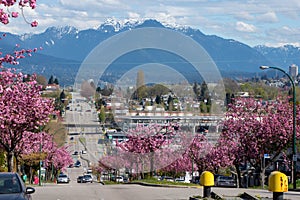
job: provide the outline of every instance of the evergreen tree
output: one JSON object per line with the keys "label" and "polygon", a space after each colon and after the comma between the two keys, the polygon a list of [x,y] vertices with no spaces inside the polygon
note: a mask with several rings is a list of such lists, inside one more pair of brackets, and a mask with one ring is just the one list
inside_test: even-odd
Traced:
{"label": "evergreen tree", "polygon": [[200,99],[201,101],[205,101],[206,100],[207,102],[210,97],[208,87],[205,81],[201,84],[200,93]]}
{"label": "evergreen tree", "polygon": [[53,84],[54,83],[54,79],[52,75],[51,76],[48,81],[48,84]]}
{"label": "evergreen tree", "polygon": [[193,90],[197,98],[198,98],[200,94],[199,87],[197,82],[194,82],[193,86]]}
{"label": "evergreen tree", "polygon": [[64,92],[64,89],[60,94],[60,100],[63,104],[64,102],[64,98],[65,100],[66,96]]}
{"label": "evergreen tree", "polygon": [[54,84],[59,85],[58,79],[56,77],[53,82]]}
{"label": "evergreen tree", "polygon": [[155,102],[157,104],[161,104],[161,97],[158,95],[156,95]]}

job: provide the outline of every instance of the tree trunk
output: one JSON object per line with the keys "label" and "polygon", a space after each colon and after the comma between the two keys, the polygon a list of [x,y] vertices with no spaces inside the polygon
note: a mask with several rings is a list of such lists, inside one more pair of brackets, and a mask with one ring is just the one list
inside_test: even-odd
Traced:
{"label": "tree trunk", "polygon": [[237,174],[237,187],[240,188],[241,188],[241,173],[239,167],[239,166],[237,163],[235,166]]}
{"label": "tree trunk", "polygon": [[13,151],[9,151],[7,154],[7,162],[8,172],[13,172],[14,162],[14,152]]}
{"label": "tree trunk", "polygon": [[150,177],[153,177],[154,167],[154,152],[150,152]]}
{"label": "tree trunk", "polygon": [[262,187],[264,190],[265,180],[265,167],[262,168],[261,177],[261,182],[262,180],[261,184],[262,182]]}
{"label": "tree trunk", "polygon": [[32,182],[33,176],[33,170],[31,165],[30,168],[29,172],[30,170],[29,175],[29,184],[33,183]]}

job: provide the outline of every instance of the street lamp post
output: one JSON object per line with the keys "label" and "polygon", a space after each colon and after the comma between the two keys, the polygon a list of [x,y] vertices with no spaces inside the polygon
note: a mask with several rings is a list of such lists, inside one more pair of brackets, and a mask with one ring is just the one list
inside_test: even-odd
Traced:
{"label": "street lamp post", "polygon": [[260,66],[260,69],[264,70],[267,69],[273,69],[278,70],[284,73],[289,79],[292,85],[293,95],[293,146],[293,158],[292,156],[293,162],[293,189],[296,189],[296,177],[297,171],[296,167],[297,159],[296,139],[296,94],[295,85],[294,81],[290,75],[282,69],[277,67],[267,66]]}

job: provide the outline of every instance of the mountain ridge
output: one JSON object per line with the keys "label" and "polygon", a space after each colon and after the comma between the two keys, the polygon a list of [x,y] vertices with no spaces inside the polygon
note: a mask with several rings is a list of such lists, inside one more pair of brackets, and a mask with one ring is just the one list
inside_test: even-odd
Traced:
{"label": "mountain ridge", "polygon": [[[285,69],[292,64],[300,65],[300,48],[291,45],[278,48],[265,46],[261,45],[253,47],[233,39],[225,39],[215,35],[206,35],[198,29],[196,29],[186,26],[173,25],[164,24],[154,19],[150,19],[142,21],[136,20],[130,20],[121,22],[111,19],[97,27],[83,30],[79,30],[73,26],[51,27],[47,28],[44,32],[37,34],[31,34],[15,35],[7,33],[7,37],[1,41],[3,49],[8,48],[12,44],[19,44],[23,48],[27,48],[42,47],[43,50],[32,57],[36,57],[34,64],[44,66],[43,75],[48,76],[51,70],[52,74],[51,65],[56,65],[57,74],[54,74],[59,77],[60,65],[64,66],[68,66],[69,70],[73,72],[77,70],[82,62],[86,57],[98,44],[111,37],[122,32],[137,28],[154,27],[165,28],[179,32],[193,39],[204,48],[214,61],[222,74],[225,76],[230,77],[239,73],[250,76],[256,74],[259,70],[259,65],[270,65],[281,66]],[[31,69],[33,64],[27,58],[26,62],[20,61],[21,65],[25,65],[22,70],[26,70],[26,66]],[[56,57],[60,64],[54,61]],[[39,70],[35,73],[41,73]]]}

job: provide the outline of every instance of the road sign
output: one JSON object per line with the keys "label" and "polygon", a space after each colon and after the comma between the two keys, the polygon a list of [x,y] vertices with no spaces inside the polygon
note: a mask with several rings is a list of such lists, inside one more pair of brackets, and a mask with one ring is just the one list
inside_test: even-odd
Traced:
{"label": "road sign", "polygon": [[270,158],[270,154],[264,154],[264,158]]}

